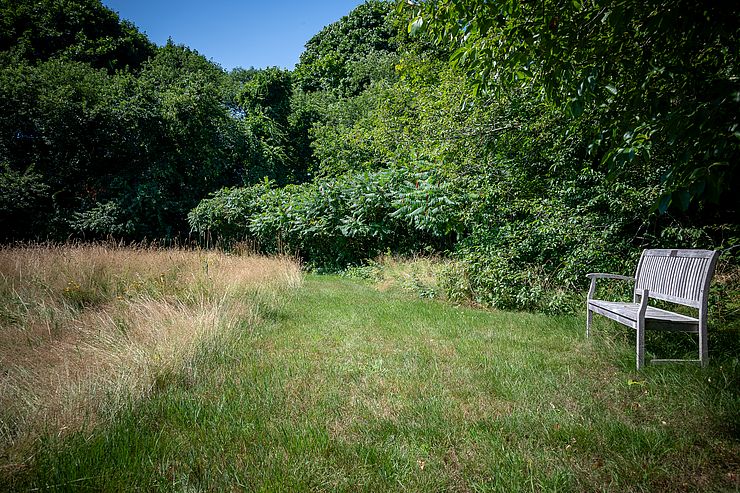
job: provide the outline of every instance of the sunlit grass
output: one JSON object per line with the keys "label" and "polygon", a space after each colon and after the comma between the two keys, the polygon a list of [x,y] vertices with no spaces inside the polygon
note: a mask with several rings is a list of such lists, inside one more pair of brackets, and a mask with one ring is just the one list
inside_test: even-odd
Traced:
{"label": "sunlit grass", "polygon": [[327,276],[310,276],[297,293],[259,310],[264,319],[225,344],[212,344],[195,351],[188,367],[162,376],[149,397],[125,408],[90,432],[44,437],[28,470],[15,474],[11,488],[183,490],[292,491],[731,491],[738,488],[738,361],[716,361],[707,369],[682,365],[651,367],[637,374],[628,332],[606,321],[597,322],[593,339],[584,339],[582,318],[486,311],[417,299],[394,290],[380,291],[364,283]]}
{"label": "sunlit grass", "polygon": [[230,257],[222,254],[175,250],[115,248],[99,246],[38,246],[0,249],[0,370],[0,449],[10,468],[14,464],[24,465],[23,457],[34,441],[44,434],[58,436],[90,428],[102,419],[108,419],[136,400],[149,394],[164,375],[183,373],[197,350],[219,338],[230,337],[239,327],[251,327],[259,316],[257,293],[267,294],[298,285],[301,278],[299,267],[291,260],[255,257]]}

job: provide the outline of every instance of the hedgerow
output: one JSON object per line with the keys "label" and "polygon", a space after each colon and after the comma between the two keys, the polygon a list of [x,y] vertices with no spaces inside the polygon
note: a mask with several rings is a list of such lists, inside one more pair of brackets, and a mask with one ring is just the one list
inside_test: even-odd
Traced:
{"label": "hedgerow", "polygon": [[379,171],[349,174],[336,178],[277,188],[269,181],[250,187],[221,190],[199,204],[188,216],[192,230],[226,246],[245,240],[255,242],[261,251],[270,253],[279,251],[296,254],[312,265],[321,268],[337,268],[358,263],[387,251],[400,254],[418,252],[442,252],[450,250],[463,228],[462,216],[468,199],[455,184],[436,172],[391,168]]}

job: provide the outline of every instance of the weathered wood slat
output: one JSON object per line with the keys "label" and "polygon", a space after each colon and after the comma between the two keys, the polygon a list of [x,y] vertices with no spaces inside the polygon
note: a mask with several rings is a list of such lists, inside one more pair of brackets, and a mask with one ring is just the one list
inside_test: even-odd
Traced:
{"label": "weathered wood slat", "polygon": [[616,321],[622,324],[632,328],[636,328],[636,320],[631,318],[625,317],[619,314],[602,308],[598,306],[593,305],[589,305],[588,311],[596,313]]}
{"label": "weathered wood slat", "polygon": [[644,251],[649,253],[650,257],[671,257],[694,258],[700,258],[711,259],[717,251],[710,250],[689,249],[652,249]]}
{"label": "weathered wood slat", "polygon": [[680,362],[701,363],[701,359],[651,359],[651,363],[656,364],[663,364]]}
{"label": "weathered wood slat", "polygon": [[[690,332],[699,334],[699,360],[703,366],[708,361],[706,320],[708,291],[718,256],[718,252],[707,250],[654,249],[643,251],[636,270],[632,303],[615,302],[593,299],[596,280],[604,278],[629,279],[624,276],[604,274],[588,274],[591,281],[587,302],[587,337],[589,333],[593,313],[597,313],[637,330],[637,369],[641,368],[644,362],[644,333],[646,329]],[[647,301],[651,298],[666,301],[698,309],[699,314],[697,318],[649,306]],[[660,362],[675,360],[655,360]]]}
{"label": "weathered wood slat", "polygon": [[[630,320],[636,320],[637,314],[641,303],[634,303],[612,302],[600,300],[590,300],[589,306],[602,309],[622,316]],[[697,325],[700,319],[649,306],[646,312],[646,318],[667,321],[676,323],[691,324]]]}
{"label": "weathered wood slat", "polygon": [[[636,275],[635,291],[649,288],[652,298],[685,305],[698,309],[702,301],[702,287],[710,266],[710,260],[703,254],[699,255],[687,250],[659,250],[657,255],[652,254],[657,250],[647,250]],[[690,256],[683,256],[684,252],[691,252]],[[664,252],[674,252],[674,256],[668,255]]]}
{"label": "weathered wood slat", "polygon": [[677,297],[685,299],[694,299],[694,296],[692,295],[693,287],[697,282],[696,276],[698,276],[697,262],[692,258],[687,258],[679,265],[678,271],[673,280],[673,286],[671,291],[675,293]]}
{"label": "weathered wood slat", "polygon": [[701,294],[704,280],[706,279],[707,275],[712,276],[709,273],[709,265],[710,261],[707,259],[695,259],[696,266],[695,271],[688,276],[691,282],[693,288],[691,292],[691,299],[701,300],[702,295]]}

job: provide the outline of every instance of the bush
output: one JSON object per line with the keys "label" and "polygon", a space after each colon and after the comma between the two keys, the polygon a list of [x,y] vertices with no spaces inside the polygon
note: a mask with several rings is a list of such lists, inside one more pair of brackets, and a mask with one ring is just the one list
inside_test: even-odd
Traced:
{"label": "bush", "polygon": [[435,172],[412,171],[407,169],[388,169],[380,171],[352,174],[305,184],[274,188],[270,182],[247,188],[225,189],[203,201],[188,215],[192,230],[202,235],[209,235],[225,246],[244,239],[256,242],[261,250],[267,252],[281,251],[298,255],[316,267],[342,268],[376,256],[382,252],[407,253],[422,251],[437,252],[450,250],[463,226],[462,213],[466,199],[452,183]]}

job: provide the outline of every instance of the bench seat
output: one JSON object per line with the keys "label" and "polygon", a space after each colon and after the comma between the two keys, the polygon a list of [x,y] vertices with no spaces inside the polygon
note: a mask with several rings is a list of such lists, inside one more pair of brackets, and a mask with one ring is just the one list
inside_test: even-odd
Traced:
{"label": "bench seat", "polygon": [[[698,333],[699,329],[699,319],[650,306],[648,306],[645,315],[645,319],[646,329],[688,332]],[[640,303],[615,302],[593,299],[588,302],[589,310],[628,326],[636,329],[639,311],[640,307]]]}

